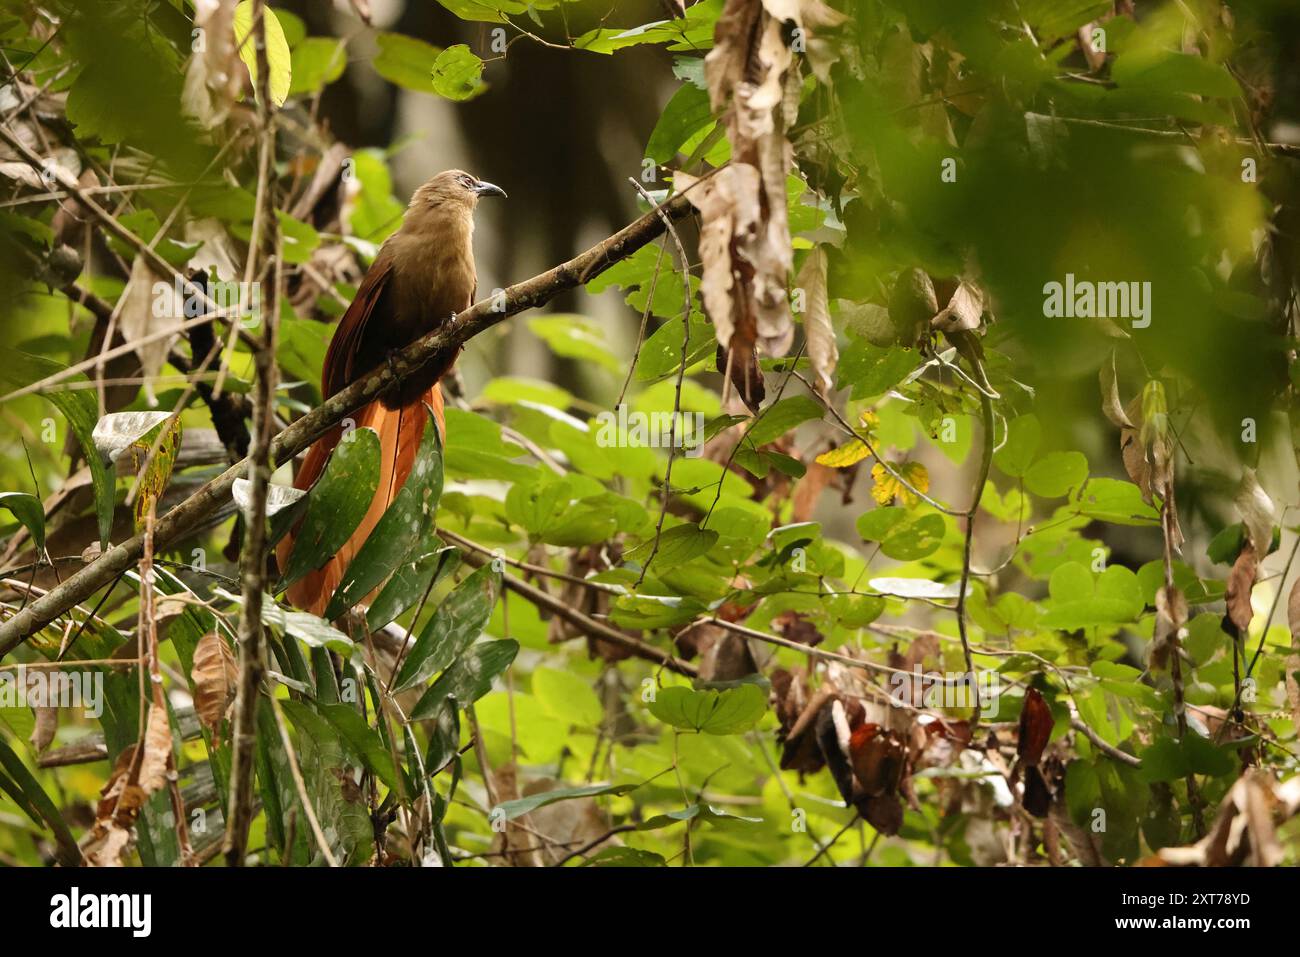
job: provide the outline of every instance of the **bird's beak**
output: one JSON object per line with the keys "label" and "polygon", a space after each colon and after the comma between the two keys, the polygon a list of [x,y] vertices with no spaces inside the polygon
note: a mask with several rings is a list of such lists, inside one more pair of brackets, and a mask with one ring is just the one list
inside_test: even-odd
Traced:
{"label": "bird's beak", "polygon": [[506,192],[501,188],[491,183],[480,181],[475,188],[475,192],[479,197],[488,196],[497,196],[503,198],[507,198]]}

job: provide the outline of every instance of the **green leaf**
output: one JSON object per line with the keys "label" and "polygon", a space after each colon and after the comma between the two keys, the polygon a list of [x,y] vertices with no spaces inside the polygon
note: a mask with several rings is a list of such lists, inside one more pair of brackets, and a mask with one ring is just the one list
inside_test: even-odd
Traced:
{"label": "green leaf", "polygon": [[291,60],[291,84],[288,92],[290,96],[306,93],[317,93],[327,85],[338,80],[347,64],[346,44],[341,40],[330,37],[307,37],[292,48]]}
{"label": "green leaf", "polygon": [[1161,49],[1126,53],[1117,58],[1111,72],[1111,78],[1119,88],[1138,87],[1153,92],[1231,98],[1238,96],[1241,91],[1236,81],[1225,67],[1201,56]]}
{"label": "green leaf", "polygon": [[842,353],[838,367],[838,388],[852,387],[851,397],[855,399],[869,398],[885,393],[904,379],[917,365],[919,356],[916,350],[898,347],[879,347],[863,340],[856,340]]}
{"label": "green leaf", "polygon": [[471,51],[467,45],[458,44],[441,51],[432,67],[432,79],[434,91],[445,98],[457,101],[469,100],[487,89],[481,78],[484,68],[483,61]]}
{"label": "green leaf", "polygon": [[459,657],[438,679],[419,700],[412,711],[411,720],[423,720],[435,715],[444,699],[453,698],[463,705],[471,704],[490,691],[493,680],[507,669],[517,655],[519,644],[510,638],[485,642],[475,646]]}
{"label": "green leaf", "polygon": [[395,33],[379,33],[375,38],[380,51],[372,61],[372,66],[383,78],[404,88],[426,93],[434,93],[433,82],[433,68],[442,49],[415,38]]}
{"label": "green leaf", "polygon": [[320,714],[328,721],[362,761],[364,765],[391,789],[400,792],[404,787],[390,753],[377,730],[370,727],[363,716],[350,704],[317,702],[316,707]]}
{"label": "green leaf", "polygon": [[946,533],[946,525],[943,515],[931,513],[912,518],[894,528],[886,535],[881,544],[881,550],[887,556],[899,561],[917,561],[928,556],[937,550],[941,544]]}
{"label": "green leaf", "polygon": [[[270,72],[269,88],[272,101],[278,107],[283,104],[291,89],[292,55],[283,28],[274,10],[267,6],[263,7],[265,20],[266,58]],[[235,8],[233,21],[235,37],[239,54],[250,74],[255,91],[258,87],[256,37],[249,36],[253,31],[253,4],[248,0],[243,0]]]}
{"label": "green leaf", "polygon": [[1088,462],[1081,452],[1051,452],[1028,468],[1024,475],[1025,486],[1032,493],[1044,498],[1052,498],[1064,496],[1073,489],[1081,485],[1088,476]]}
{"label": "green leaf", "polygon": [[666,866],[666,860],[659,854],[639,849],[624,846],[622,847],[607,847],[585,861],[581,866],[592,867],[653,867]]}
{"label": "green leaf", "polygon": [[2,492],[0,496],[0,508],[10,511],[13,516],[26,527],[38,552],[45,552],[45,526],[43,506],[39,499],[29,493],[15,492]]}
{"label": "green leaf", "polygon": [[379,480],[380,443],[377,433],[368,428],[357,428],[348,433],[334,449],[322,475],[309,494],[305,514],[277,591],[282,590],[324,564],[349,540],[371,505]]}
{"label": "green leaf", "polygon": [[695,133],[713,121],[709,98],[707,91],[686,83],[677,90],[662,111],[646,147],[646,157],[661,165],[669,163],[678,152],[679,148]]}
{"label": "green leaf", "polygon": [[626,783],[624,784],[598,784],[550,790],[514,800],[501,803],[495,810],[503,812],[506,820],[514,820],[537,809],[560,801],[609,795],[621,796],[637,789],[641,784]]}
{"label": "green leaf", "polygon": [[[701,528],[693,523],[684,523],[663,531],[659,538],[659,546],[654,558],[655,565],[661,568],[678,566],[707,553],[717,543],[719,536],[716,531]],[[625,560],[640,562],[648,561],[654,548],[653,538],[624,553]]]}
{"label": "green leaf", "polygon": [[[277,633],[295,638],[312,648],[326,648],[345,657],[350,657],[355,647],[352,639],[318,616],[286,608],[275,601],[274,596],[264,595],[261,617],[263,625],[272,629]],[[213,593],[237,605],[242,605],[242,597],[217,587]]]}
{"label": "green leaf", "polygon": [[588,682],[569,672],[539,667],[532,673],[532,691],[549,713],[569,724],[585,727],[595,727],[600,724],[604,712],[599,699]]}
{"label": "green leaf", "polygon": [[111,534],[115,504],[115,477],[96,449],[93,436],[97,415],[97,401],[93,390],[77,389],[42,394],[63,413],[78,440],[91,472],[101,546],[107,544]]}
{"label": "green leaf", "polygon": [[525,13],[529,5],[518,0],[438,0],[439,4],[463,20],[481,22],[505,23],[505,15],[514,16]]}
{"label": "green leaf", "polygon": [[417,604],[436,582],[455,571],[460,562],[460,551],[454,547],[446,545],[415,556],[409,554],[371,605],[367,613],[367,627],[372,631],[379,629],[395,620],[404,612]]}
{"label": "green leaf", "polygon": [[716,735],[727,735],[741,733],[753,727],[763,715],[767,706],[767,693],[755,684],[743,684],[730,689],[697,691],[679,686],[660,689],[649,704],[649,710],[658,718],[676,728]]}
{"label": "green leaf", "polygon": [[426,426],[412,469],[406,482],[348,566],[325,613],[326,618],[334,620],[381,585],[427,536],[432,525],[443,483],[442,457],[439,428],[430,422]]}
{"label": "green leaf", "polygon": [[59,848],[59,861],[66,866],[78,866],[83,858],[76,841],[53,802],[33,776],[19,756],[0,737],[0,765],[5,773],[0,773],[0,789],[8,793],[18,805],[38,825],[50,827]]}
{"label": "green leaf", "polygon": [[[494,570],[491,563],[487,563],[470,575],[445,598],[418,637],[403,663],[394,684],[394,691],[400,692],[426,680],[434,674],[447,668],[480,636],[491,615],[501,585],[501,573]],[[464,704],[469,700],[458,694],[457,698]]]}
{"label": "green leaf", "polygon": [[[559,314],[528,319],[528,329],[548,344],[555,354],[563,357],[593,362],[613,373],[621,375],[623,364],[613,354],[608,346],[604,330],[600,325],[583,316],[571,314]],[[680,335],[678,341],[680,347]]]}
{"label": "green leaf", "polygon": [[760,446],[778,439],[803,422],[822,418],[823,408],[819,403],[807,396],[796,396],[780,400],[762,410],[747,435],[747,443]]}
{"label": "green leaf", "polygon": [[1008,422],[1006,439],[1000,448],[995,451],[993,460],[995,465],[1007,475],[1018,478],[1023,477],[1029,469],[1041,443],[1041,424],[1034,414],[1020,416]]}

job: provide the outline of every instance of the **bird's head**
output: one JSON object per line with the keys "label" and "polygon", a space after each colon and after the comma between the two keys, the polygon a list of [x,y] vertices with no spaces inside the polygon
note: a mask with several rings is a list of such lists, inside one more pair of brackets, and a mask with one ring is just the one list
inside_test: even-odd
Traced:
{"label": "bird's head", "polygon": [[493,184],[485,182],[470,174],[460,170],[447,170],[436,175],[417,189],[412,201],[412,208],[433,207],[455,208],[462,207],[471,212],[475,208],[480,197],[487,196],[506,197],[505,191]]}

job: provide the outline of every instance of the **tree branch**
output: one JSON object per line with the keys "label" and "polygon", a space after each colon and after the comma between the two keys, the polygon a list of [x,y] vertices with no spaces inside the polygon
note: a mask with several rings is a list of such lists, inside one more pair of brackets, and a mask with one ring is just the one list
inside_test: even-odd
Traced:
{"label": "tree branch", "polygon": [[[663,234],[665,228],[658,212],[677,220],[689,212],[689,201],[681,193],[655,211],[651,211],[623,229],[570,260],[505,290],[502,296],[480,302],[463,311],[443,327],[418,340],[394,355],[394,360],[341,391],[282,431],[271,445],[272,458],[278,464],[290,460],[349,414],[376,398],[439,355],[457,349],[468,340],[517,313],[546,304],[557,295],[585,283]],[[0,657],[130,568],[142,554],[142,538],[138,535],[117,546],[0,625]],[[158,549],[164,549],[229,501],[234,480],[246,474],[247,458],[210,481],[159,519],[154,534]]]}

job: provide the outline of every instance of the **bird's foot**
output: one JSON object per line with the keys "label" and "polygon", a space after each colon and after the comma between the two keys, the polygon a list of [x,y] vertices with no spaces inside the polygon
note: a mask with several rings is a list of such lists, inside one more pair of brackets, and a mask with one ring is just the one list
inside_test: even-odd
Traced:
{"label": "bird's foot", "polygon": [[396,359],[401,350],[399,349],[389,349],[386,354],[386,360],[388,368],[394,379],[400,384],[403,380],[403,376],[399,370],[397,364]]}

